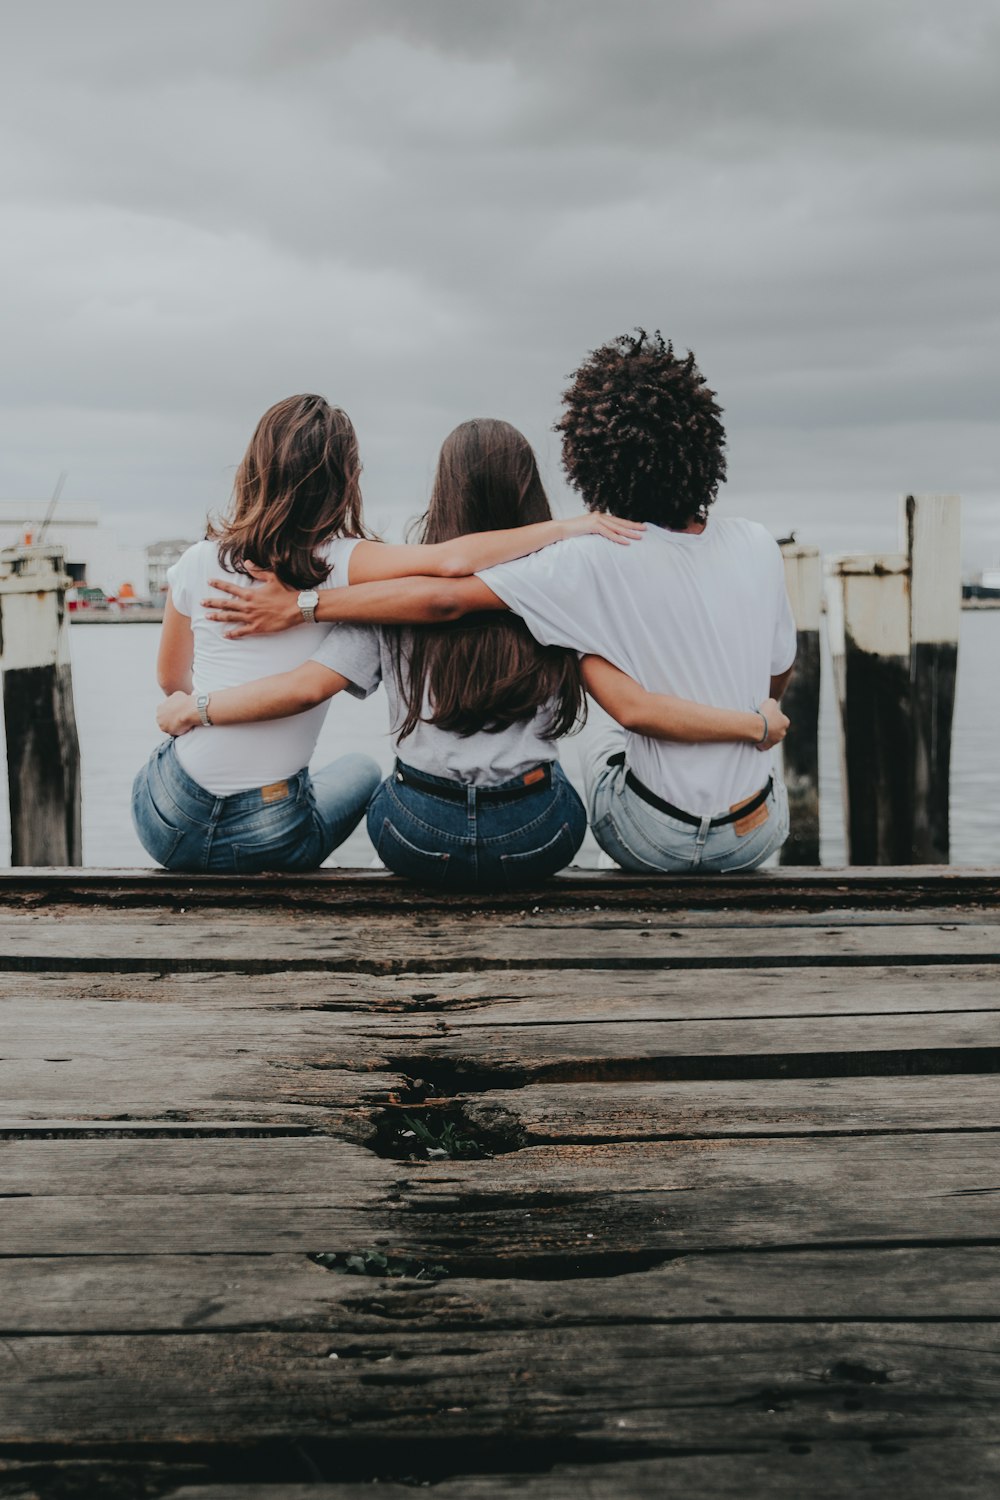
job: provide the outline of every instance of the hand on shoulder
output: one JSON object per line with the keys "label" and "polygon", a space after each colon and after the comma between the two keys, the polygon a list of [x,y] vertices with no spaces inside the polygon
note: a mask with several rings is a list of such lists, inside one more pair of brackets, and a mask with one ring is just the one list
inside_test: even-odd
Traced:
{"label": "hand on shoulder", "polygon": [[564,539],[593,534],[602,536],[621,545],[627,545],[634,540],[640,540],[646,528],[646,523],[622,519],[604,512],[588,511],[562,522]]}
{"label": "hand on shoulder", "polygon": [[297,601],[297,591],[281,583],[273,573],[250,567],[250,571],[257,583],[251,588],[217,578],[209,580],[209,586],[221,592],[225,597],[209,597],[202,601],[210,620],[228,624],[234,627],[224,632],[227,638],[234,639],[249,635],[279,632],[303,622]]}

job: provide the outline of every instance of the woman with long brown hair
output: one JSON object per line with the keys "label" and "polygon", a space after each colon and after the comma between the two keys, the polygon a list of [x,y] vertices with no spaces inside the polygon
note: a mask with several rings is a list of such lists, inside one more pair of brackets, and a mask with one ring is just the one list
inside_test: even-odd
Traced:
{"label": "woman with long brown hair", "polygon": [[[380,856],[390,869],[420,881],[458,890],[527,886],[565,866],[577,851],[587,828],[583,805],[558,764],[556,742],[581,716],[584,698],[576,653],[538,644],[517,617],[493,614],[415,629],[351,625],[337,626],[308,662],[289,674],[211,695],[212,718],[223,725],[294,714],[344,688],[363,698],[384,683],[399,759],[368,807],[368,829]],[[480,420],[460,424],[443,447],[421,536],[426,547],[442,547],[469,530],[519,526],[531,533],[551,515],[532,450],[523,435],[504,421]],[[626,677],[627,691],[641,694],[650,733],[682,738],[756,737],[758,715],[716,710],[645,695]],[[407,618],[406,585],[396,583],[380,591],[350,589],[331,600],[349,619],[354,597],[364,618]],[[192,698],[179,693],[160,708],[160,727],[183,738],[197,720]]]}
{"label": "woman with long brown hair", "polygon": [[[157,674],[165,693],[190,693],[197,727],[181,740],[164,742],[137,776],[133,791],[133,819],[142,844],[157,861],[173,869],[236,871],[309,869],[318,865],[358,824],[381,773],[373,759],[348,754],[311,776],[308,767],[332,692],[283,720],[212,728],[217,693],[264,676],[289,672],[309,661],[322,646],[331,627],[316,620],[319,590],[419,573],[453,577],[524,554],[567,535],[594,530],[617,538],[636,534],[635,528],[594,515],[472,537],[451,533],[430,545],[387,546],[368,538],[363,525],[358,444],[348,416],[312,394],[289,397],[270,408],[261,419],[236,474],[228,515],[171,568]],[[242,581],[252,588],[259,571],[269,571],[291,591],[296,629],[246,640],[230,639],[205,608],[204,598],[214,577]]]}

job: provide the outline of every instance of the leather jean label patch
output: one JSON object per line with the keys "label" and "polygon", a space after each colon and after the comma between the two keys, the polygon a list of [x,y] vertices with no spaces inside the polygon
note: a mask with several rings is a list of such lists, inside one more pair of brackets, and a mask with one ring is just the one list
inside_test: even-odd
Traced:
{"label": "leather jean label patch", "polygon": [[261,798],[263,803],[267,804],[276,802],[286,799],[289,794],[289,786],[287,781],[280,781],[261,788]]}
{"label": "leather jean label patch", "polygon": [[[732,825],[734,833],[739,837],[744,836],[767,822],[769,815],[769,809],[766,801],[744,817],[736,820]],[[736,812],[745,803],[739,803],[730,808],[730,812]],[[749,801],[754,799],[750,798],[743,801]]]}
{"label": "leather jean label patch", "polygon": [[546,772],[543,767],[537,767],[528,772],[523,775],[522,781],[525,786],[537,783],[545,778]]}

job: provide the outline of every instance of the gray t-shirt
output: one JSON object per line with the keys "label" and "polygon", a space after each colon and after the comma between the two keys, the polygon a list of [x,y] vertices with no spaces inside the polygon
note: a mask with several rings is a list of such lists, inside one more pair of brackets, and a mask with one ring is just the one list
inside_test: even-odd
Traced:
{"label": "gray t-shirt", "polygon": [[[795,659],[796,631],[785,587],[782,557],[773,537],[758,523],[712,514],[701,533],[672,532],[649,524],[641,539],[624,548],[592,534],[561,541],[528,556],[482,571],[478,576],[524,622],[539,642],[601,655],[652,693],[673,695],[720,708],[749,710],[767,696],[771,677],[783,673]],[[754,793],[768,777],[771,756],[746,742],[680,743],[627,733],[627,760],[641,781],[668,801],[692,813],[717,814]]]}
{"label": "gray t-shirt", "polygon": [[[556,742],[545,733],[551,720],[549,710],[542,706],[532,720],[520,722],[496,733],[478,731],[465,737],[422,721],[397,747],[400,760],[415,769],[468,784],[495,785],[509,780],[541,764],[557,760]],[[347,678],[354,696],[365,699],[383,682],[389,702],[390,724],[394,737],[406,714],[396,675],[394,653],[394,630],[380,626],[335,625],[311,659]]]}

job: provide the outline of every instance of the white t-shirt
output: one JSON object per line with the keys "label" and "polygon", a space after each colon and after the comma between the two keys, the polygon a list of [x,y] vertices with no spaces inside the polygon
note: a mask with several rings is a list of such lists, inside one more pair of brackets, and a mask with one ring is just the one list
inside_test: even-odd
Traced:
{"label": "white t-shirt", "polygon": [[[494,733],[479,731],[465,737],[422,721],[397,747],[400,760],[417,770],[478,786],[498,785],[557,757],[556,743],[544,733],[551,716],[543,707],[532,718]],[[406,717],[406,707],[399,690],[394,657],[394,630],[387,627],[346,625],[335,625],[322,645],[312,653],[312,659],[348,678],[352,694],[366,699],[383,681],[389,702],[390,722],[393,735]]]}
{"label": "white t-shirt", "polygon": [[[329,623],[303,624],[274,634],[227,639],[224,633],[230,626],[210,621],[201,601],[210,595],[209,579],[222,575],[244,586],[254,586],[252,579],[222,569],[215,542],[202,541],[189,548],[167,573],[174,608],[191,619],[194,642],[193,680],[195,693],[209,693],[295,669],[306,662],[331,629]],[[213,794],[221,796],[282,781],[308,765],[329,704],[325,703],[292,717],[258,723],[196,728],[176,739],[176,754],[187,775]],[[358,540],[337,538],[327,545],[330,572],[323,587],[347,585],[349,558]]]}
{"label": "white t-shirt", "polygon": [[[624,548],[592,535],[563,541],[530,556],[483,571],[478,576],[513,611],[520,615],[539,641],[601,655],[653,692],[675,695],[717,707],[747,710],[767,696],[771,676],[784,672],[795,659],[796,631],[786,592],[782,558],[774,540],[763,526],[746,520],[711,516],[701,533],[681,533],[650,526],[641,539]],[[697,815],[720,813],[763,786],[771,769],[771,756],[743,743],[679,744],[628,734],[627,761],[641,781],[672,804]]]}

